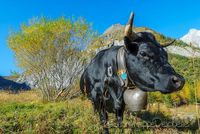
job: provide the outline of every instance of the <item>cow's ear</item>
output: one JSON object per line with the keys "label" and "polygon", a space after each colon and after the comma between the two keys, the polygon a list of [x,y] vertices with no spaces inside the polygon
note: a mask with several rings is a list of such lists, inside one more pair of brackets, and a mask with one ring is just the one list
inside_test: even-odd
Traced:
{"label": "cow's ear", "polygon": [[124,38],[124,42],[126,50],[132,53],[137,53],[138,49],[138,43],[136,42],[131,41],[129,38],[130,37],[125,36]]}

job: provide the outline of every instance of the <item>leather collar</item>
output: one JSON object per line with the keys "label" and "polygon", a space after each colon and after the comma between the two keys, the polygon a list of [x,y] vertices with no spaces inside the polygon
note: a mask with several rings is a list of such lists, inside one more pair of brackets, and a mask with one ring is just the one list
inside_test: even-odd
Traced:
{"label": "leather collar", "polygon": [[[128,88],[134,89],[136,87],[134,83],[135,82],[133,82],[130,80],[126,66],[125,59],[125,49],[124,47],[120,47],[117,53],[117,73],[119,77],[121,82],[121,86]],[[123,73],[125,73],[127,75],[126,78],[127,79],[123,79],[121,75]]]}

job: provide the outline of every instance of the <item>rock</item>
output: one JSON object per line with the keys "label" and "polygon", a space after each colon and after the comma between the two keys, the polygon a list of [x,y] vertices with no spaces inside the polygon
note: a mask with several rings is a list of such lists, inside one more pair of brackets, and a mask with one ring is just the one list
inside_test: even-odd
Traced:
{"label": "rock", "polygon": [[200,30],[194,29],[190,29],[188,33],[179,39],[188,44],[189,44],[193,45],[192,46],[200,48]]}
{"label": "rock", "polygon": [[115,24],[109,27],[109,28],[104,31],[103,35],[107,35],[113,33],[122,29],[124,29],[124,26],[120,24]]}
{"label": "rock", "polygon": [[200,50],[192,48],[193,47],[187,46],[184,47],[180,46],[176,46],[170,45],[172,46],[169,46],[165,49],[170,53],[175,54],[187,57],[200,57]]}

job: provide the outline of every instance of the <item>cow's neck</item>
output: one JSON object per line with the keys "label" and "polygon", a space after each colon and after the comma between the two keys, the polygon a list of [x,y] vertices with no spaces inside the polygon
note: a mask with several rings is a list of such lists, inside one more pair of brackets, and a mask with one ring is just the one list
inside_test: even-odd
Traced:
{"label": "cow's neck", "polygon": [[[131,80],[129,74],[129,73],[126,67],[125,53],[125,49],[126,48],[122,47],[118,50],[117,55],[117,67],[119,78],[120,76],[121,85],[129,88],[135,88],[135,86],[134,81]],[[127,75],[125,76],[122,75]],[[125,78],[122,77],[127,77]]]}

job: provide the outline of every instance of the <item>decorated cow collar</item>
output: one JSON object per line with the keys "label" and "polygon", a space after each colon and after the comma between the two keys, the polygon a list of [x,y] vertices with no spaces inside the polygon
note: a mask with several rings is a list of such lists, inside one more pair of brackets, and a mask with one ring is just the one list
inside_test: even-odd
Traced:
{"label": "decorated cow collar", "polygon": [[122,86],[126,86],[127,88],[128,81],[127,70],[126,69],[124,55],[125,52],[124,47],[122,47],[118,50],[117,57],[117,73],[120,79],[121,83]]}

